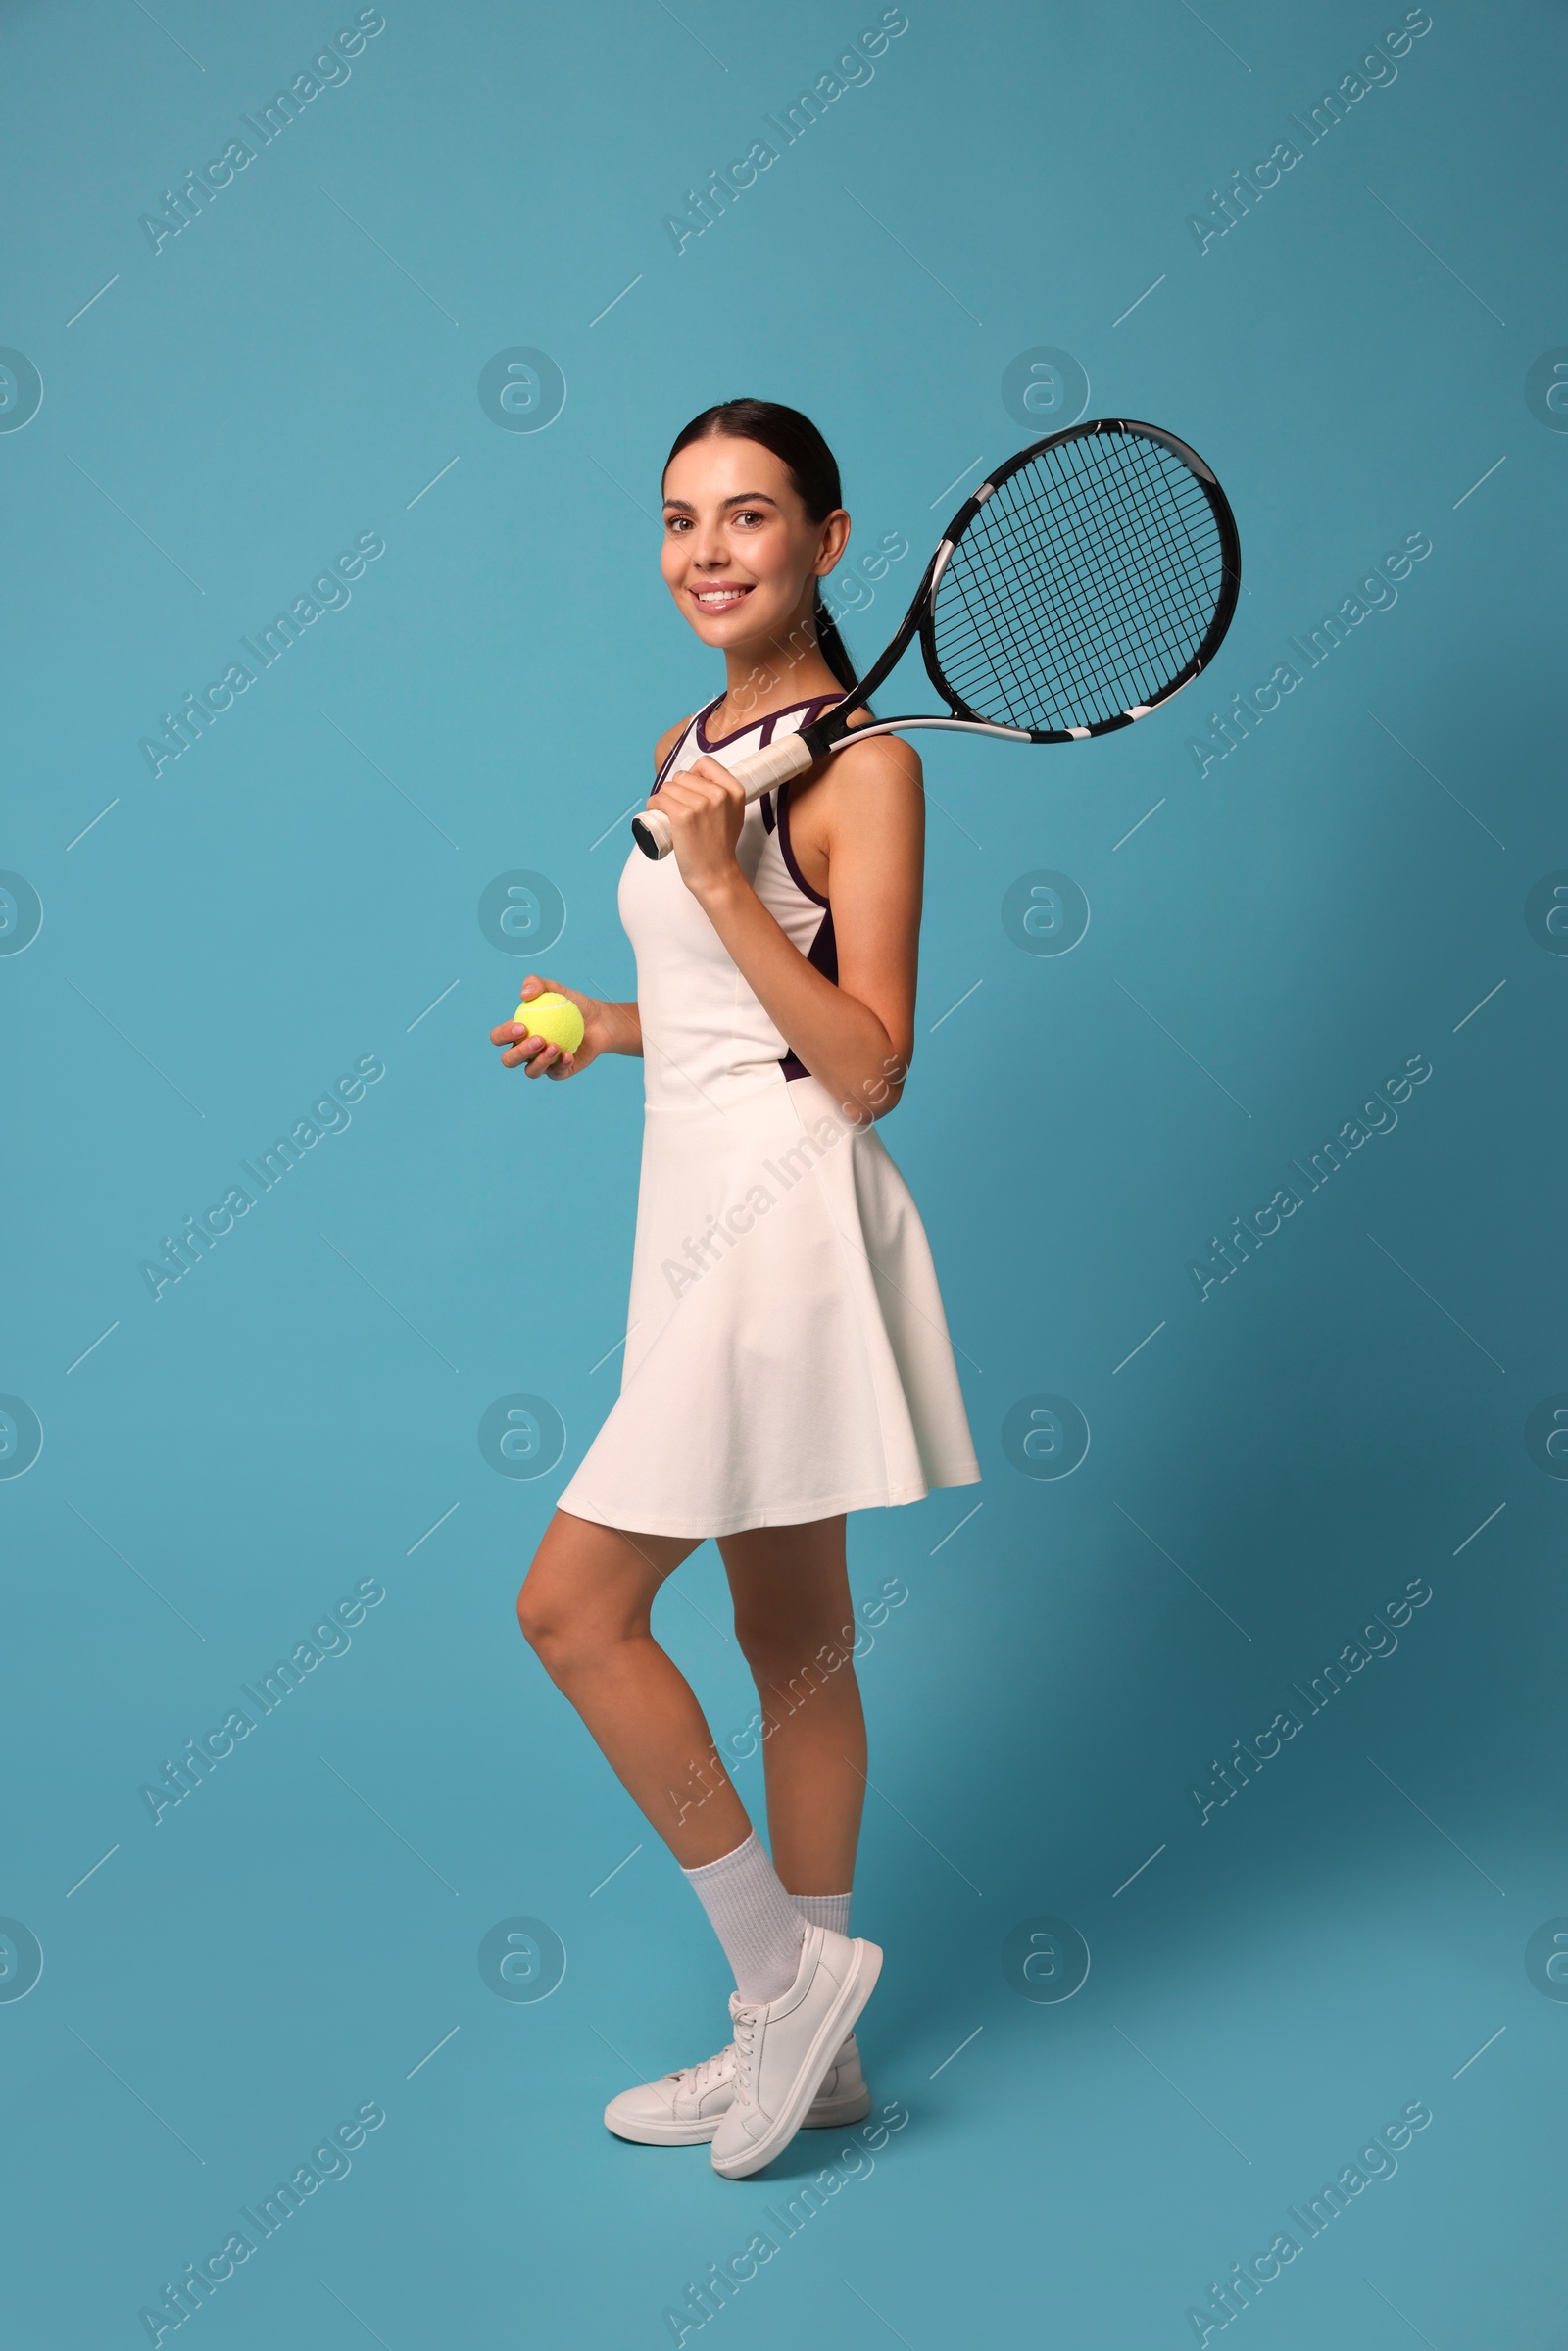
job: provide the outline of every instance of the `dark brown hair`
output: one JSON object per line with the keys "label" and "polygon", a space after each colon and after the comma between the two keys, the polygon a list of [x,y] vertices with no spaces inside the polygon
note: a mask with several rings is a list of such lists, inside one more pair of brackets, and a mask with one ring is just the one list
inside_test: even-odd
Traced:
{"label": "dark brown hair", "polygon": [[[665,463],[667,466],[682,450],[700,439],[716,435],[756,441],[783,463],[810,520],[820,521],[842,505],[839,465],[820,431],[803,413],[784,405],[745,397],[714,405],[691,420],[675,439]],[[817,646],[834,676],[846,687],[854,684],[858,675],[835,622],[822,602],[819,582],[812,601]]]}

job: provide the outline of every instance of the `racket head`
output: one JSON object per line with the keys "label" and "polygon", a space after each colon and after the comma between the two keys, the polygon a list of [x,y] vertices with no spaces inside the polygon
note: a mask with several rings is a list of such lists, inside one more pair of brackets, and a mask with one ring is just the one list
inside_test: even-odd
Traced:
{"label": "racket head", "polygon": [[956,716],[971,723],[1016,728],[1038,742],[1064,742],[1115,731],[1166,702],[1209,663],[1230,626],[1240,588],[1240,543],[1230,505],[1210,466],[1177,435],[1137,420],[1104,418],[1081,423],[1032,444],[1000,466],[953,517],[925,587],[919,626],[924,666]]}

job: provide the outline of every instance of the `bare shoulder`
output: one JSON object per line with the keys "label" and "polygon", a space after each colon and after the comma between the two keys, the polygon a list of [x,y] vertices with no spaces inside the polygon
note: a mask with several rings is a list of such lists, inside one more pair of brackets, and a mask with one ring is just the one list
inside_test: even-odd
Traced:
{"label": "bare shoulder", "polygon": [[691,723],[692,713],[688,715],[661,736],[655,748],[654,762],[656,776]]}
{"label": "bare shoulder", "polygon": [[917,841],[923,832],[924,810],[923,777],[920,759],[911,746],[894,735],[876,735],[863,743],[848,742],[826,762],[825,814],[831,841],[838,844],[867,834],[887,840],[895,827]]}

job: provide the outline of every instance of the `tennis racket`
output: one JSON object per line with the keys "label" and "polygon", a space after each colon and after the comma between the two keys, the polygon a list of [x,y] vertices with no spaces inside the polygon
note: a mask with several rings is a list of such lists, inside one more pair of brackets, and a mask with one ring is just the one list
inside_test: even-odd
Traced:
{"label": "tennis racket", "polygon": [[[978,733],[1005,741],[1055,744],[1106,734],[1146,716],[1194,679],[1211,661],[1230,625],[1240,586],[1240,544],[1229,503],[1208,465],[1175,435],[1143,422],[1100,418],[1054,434],[1014,455],[972,494],[948,526],[898,632],[876,662],[826,716],[754,754],[719,759],[743,784],[748,803],[854,740],[916,727]],[[849,717],[888,677],[918,632],[926,671],[949,713],[892,717],[851,727]],[[669,817],[654,808],[632,817],[633,835],[646,856],[662,859],[673,846]]]}

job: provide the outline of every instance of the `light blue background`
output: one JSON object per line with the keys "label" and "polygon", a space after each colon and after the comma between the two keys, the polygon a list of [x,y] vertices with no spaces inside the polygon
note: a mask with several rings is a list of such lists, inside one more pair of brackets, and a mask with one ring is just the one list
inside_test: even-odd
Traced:
{"label": "light blue background", "polygon": [[[1248,595],[1210,680],[1131,733],[1062,753],[924,742],[933,800],[917,1064],[887,1139],[924,1211],[960,1357],[984,1485],[851,1527],[856,1590],[907,1586],[862,1670],[874,1747],[856,1924],[889,1954],[863,2037],[875,2091],[911,2121],[704,2332],[728,2344],[1190,2343],[1186,2313],[1411,2100],[1435,2121],[1246,2315],[1252,2347],[1540,2346],[1560,2340],[1564,2010],[1526,1977],[1528,1936],[1567,1907],[1559,1690],[1566,1489],[1532,1462],[1523,1425],[1565,1368],[1560,1233],[1563,963],[1526,929],[1531,885],[1567,862],[1560,719],[1564,438],[1526,406],[1526,368],[1568,337],[1562,283],[1561,12],[1444,7],[1398,69],[1205,254],[1185,223],[1402,13],[1155,0],[979,9],[919,0],[879,65],[678,258],[661,220],[878,15],[823,5],[387,6],[385,32],[156,258],[137,218],[302,68],[352,8],[12,4],[0,38],[10,251],[0,334],[42,371],[42,410],[0,444],[8,693],[1,859],[42,897],[42,932],[1,967],[9,1138],[1,1381],[42,1419],[42,1457],[1,1492],[8,1830],[0,1904],[43,1944],[41,1983],[0,2011],[7,2141],[4,2351],[142,2342],[137,2314],[366,2099],[387,2123],[199,2316],[206,2345],[659,2344],[666,2308],[834,2152],[811,2134],[746,2186],[602,2131],[605,2098],[723,2039],[722,1961],[675,1870],[515,1634],[512,1597],[557,1494],[611,1403],[634,1222],[641,1071],[613,1062],[564,1088],[506,1078],[486,1039],[524,971],[480,933],[480,893],[514,867],[549,875],[568,912],[543,968],[585,990],[631,991],[613,888],[655,736],[719,683],[662,595],[650,512],[672,432],[711,399],[753,392],[804,405],[836,446],[861,543],[901,530],[916,552],[847,633],[870,655],[973,468],[1028,438],[1000,398],[1015,354],[1058,345],[1088,370],[1091,411],[1168,424],[1214,463],[1239,515]],[[155,1305],[136,1267],[363,1054],[387,1073],[297,1171]],[[195,748],[152,779],[137,741],[365,531],[387,552]],[[136,1791],[365,1577],[387,1598],[288,1702],[156,1829]],[[1434,553],[1242,749],[1200,780],[1186,742],[1411,531]],[[1415,1053],[1432,1078],[1238,1276],[1200,1301],[1185,1265]],[[1432,1601],[1235,1802],[1201,1823],[1188,1790],[1415,1577]],[[657,1621],[724,1734],[752,1710],[710,1545],[682,1571]],[[1003,1980],[1004,1939],[1037,1913],[1070,1920],[1094,1960],[1071,2003],[1028,2003]],[[550,353],[569,389],[548,431],[498,431],[475,392],[485,362],[518,344]],[[475,1438],[485,1408],[524,1390],[564,1417],[566,1454],[537,1482],[495,1475]],[[542,2005],[493,1997],[475,1958],[487,1930],[518,1914],[551,1924],[568,1966]],[[1010,1407],[1041,1391],[1072,1399],[1093,1441],[1067,1481],[1021,1477],[1000,1443]],[[1071,876],[1092,917],[1069,955],[1022,955],[1000,921],[1008,885],[1038,867]]]}

